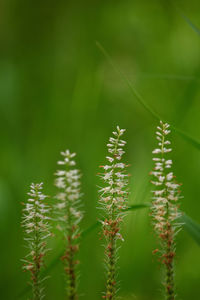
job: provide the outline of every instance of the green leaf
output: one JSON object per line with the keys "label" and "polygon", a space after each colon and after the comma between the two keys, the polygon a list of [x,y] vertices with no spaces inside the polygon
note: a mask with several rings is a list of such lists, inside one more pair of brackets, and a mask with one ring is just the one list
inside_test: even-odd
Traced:
{"label": "green leaf", "polygon": [[193,30],[194,31],[200,36],[200,29],[189,19],[177,5],[175,5],[176,9],[179,13],[181,16],[186,22]]}
{"label": "green leaf", "polygon": [[200,82],[200,78],[198,76],[184,75],[175,74],[159,73],[147,73],[143,72],[139,74],[139,77],[142,79],[148,79],[154,80],[154,79],[165,80],[169,80],[176,81],[174,80],[181,81],[194,81],[199,83]]}
{"label": "green leaf", "polygon": [[200,141],[191,136],[180,129],[176,127],[172,124],[171,123],[171,128],[177,133],[186,141],[193,146],[199,150],[200,150]]}
{"label": "green leaf", "polygon": [[121,78],[127,85],[130,89],[131,93],[135,96],[138,101],[153,117],[158,120],[161,120],[160,116],[148,105],[140,94],[136,89],[131,83],[125,74],[115,65],[110,56],[108,53],[99,42],[96,42],[96,44],[97,46],[106,58],[114,70],[119,74]]}
{"label": "green leaf", "polygon": [[150,207],[150,203],[143,203],[141,204],[131,205],[125,210],[128,211],[132,211],[137,209],[146,208]]}
{"label": "green leaf", "polygon": [[154,110],[144,99],[137,90],[134,86],[129,80],[125,74],[116,66],[108,53],[99,42],[95,42],[97,46],[106,58],[115,71],[118,73],[121,78],[126,84],[129,88],[132,94],[145,109],[145,110],[151,114],[154,119],[159,120],[170,123],[173,130],[188,142],[192,145],[199,150],[200,150],[200,141],[186,133],[172,124],[166,120],[165,120],[156,112]]}
{"label": "green leaf", "polygon": [[200,247],[200,224],[199,224],[192,219],[192,218],[188,216],[184,213],[181,218],[181,220],[183,223],[183,227],[188,233],[195,241]]}

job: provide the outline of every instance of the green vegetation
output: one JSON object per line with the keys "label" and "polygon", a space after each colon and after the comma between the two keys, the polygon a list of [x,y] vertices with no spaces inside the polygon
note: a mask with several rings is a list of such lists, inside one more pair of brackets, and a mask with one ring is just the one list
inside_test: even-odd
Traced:
{"label": "green vegetation", "polygon": [[[200,4],[196,1],[176,1],[176,7],[167,1],[59,1],[4,1],[2,3],[0,72],[1,156],[0,201],[1,270],[0,272],[1,296],[5,300],[27,299],[28,295],[25,291],[28,274],[22,272],[20,259],[26,255],[21,226],[21,202],[25,202],[30,183],[44,181],[44,194],[56,195],[56,189],[53,185],[56,166],[60,150],[68,148],[77,153],[77,165],[83,174],[82,181],[83,198],[85,217],[83,221],[82,248],[80,254],[80,291],[83,299],[96,300],[104,289],[105,280],[102,259],[104,252],[100,238],[98,221],[98,190],[99,180],[96,175],[99,171],[98,162],[104,163],[106,153],[105,142],[117,124],[127,129],[126,138],[128,142],[126,158],[131,165],[129,171],[132,176],[130,181],[132,196],[128,205],[139,208],[133,212],[130,210],[123,223],[123,236],[125,240],[120,250],[119,266],[120,296],[125,299],[152,300],[160,300],[158,282],[160,270],[152,259],[152,252],[157,246],[150,224],[149,211],[143,203],[150,203],[150,189],[148,173],[152,170],[151,152],[155,145],[153,137],[158,117],[172,124],[172,133],[174,172],[183,185],[182,190],[181,208],[183,212],[184,228],[177,237],[177,254],[176,283],[180,300],[198,299],[200,274],[199,267],[199,188],[200,136],[199,105],[200,61],[199,14]],[[46,283],[47,299],[65,299],[65,284],[62,261],[58,259],[63,250],[62,234],[57,234],[57,239],[52,238],[49,247],[56,251],[49,253],[47,264],[47,274],[51,276]],[[112,66],[94,41],[98,41],[109,54]],[[113,66],[122,74],[117,73]]]}

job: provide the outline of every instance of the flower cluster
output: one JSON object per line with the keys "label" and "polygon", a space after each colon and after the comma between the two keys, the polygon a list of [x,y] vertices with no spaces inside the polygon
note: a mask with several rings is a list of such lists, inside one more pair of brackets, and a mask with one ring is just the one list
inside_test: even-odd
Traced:
{"label": "flower cluster", "polygon": [[123,240],[122,236],[120,232],[120,226],[126,207],[126,202],[128,195],[127,187],[128,183],[128,176],[129,176],[126,172],[127,165],[121,161],[123,154],[125,153],[123,149],[126,143],[121,137],[124,133],[125,129],[121,129],[117,126],[116,132],[113,132],[114,137],[111,137],[107,145],[109,154],[106,158],[108,162],[105,166],[99,166],[105,171],[99,174],[101,178],[105,184],[105,186],[99,189],[101,209],[103,210],[103,218],[101,221],[103,229],[103,234],[106,239],[106,263],[108,271],[107,276],[107,281],[106,294],[102,297],[109,299],[114,299],[116,292],[116,247],[116,243],[117,239]]}
{"label": "flower cluster", "polygon": [[155,231],[156,231],[160,239],[160,250],[161,258],[162,262],[166,265],[167,271],[166,287],[167,293],[171,295],[169,299],[174,299],[173,282],[173,259],[175,255],[175,236],[180,228],[181,224],[177,221],[181,215],[179,211],[179,206],[178,202],[180,198],[179,193],[180,195],[180,184],[176,183],[174,174],[171,170],[172,166],[172,160],[168,158],[168,154],[173,150],[170,147],[170,141],[166,138],[170,132],[169,128],[169,124],[160,121],[160,126],[157,127],[156,137],[158,141],[158,147],[153,152],[154,156],[153,160],[155,164],[154,170],[150,173],[153,177],[151,182],[155,187],[153,191],[152,208],[152,214]]}
{"label": "flower cluster", "polygon": [[43,298],[41,283],[43,280],[41,277],[41,268],[44,263],[44,256],[47,250],[46,245],[46,240],[50,235],[49,216],[50,209],[48,205],[43,202],[47,196],[42,193],[42,183],[38,184],[31,184],[31,189],[28,194],[30,197],[23,210],[23,216],[22,225],[24,228],[26,236],[25,239],[29,252],[25,259],[23,259],[24,264],[23,269],[31,272],[31,281],[33,289],[33,300],[39,300]]}
{"label": "flower cluster", "polygon": [[101,179],[105,182],[105,187],[100,188],[99,192],[101,196],[100,197],[100,201],[103,207],[106,214],[110,215],[110,213],[114,211],[118,216],[126,207],[126,201],[128,193],[127,191],[128,177],[129,176],[126,172],[127,165],[121,161],[122,155],[126,152],[124,152],[123,148],[126,142],[119,138],[124,134],[125,129],[120,129],[117,125],[117,131],[113,133],[114,137],[110,137],[108,145],[107,143],[108,151],[110,156],[105,157],[109,163],[103,166],[100,166],[105,172],[100,174]]}
{"label": "flower cluster", "polygon": [[[72,153],[68,150],[64,151],[66,152],[61,152],[61,155],[65,158],[61,161],[58,161],[58,165],[63,165],[66,169],[59,170],[55,173],[56,177],[55,184],[57,188],[61,191],[55,196],[58,201],[56,206],[59,216],[58,220],[62,222],[59,223],[59,227],[64,227],[64,231],[69,230],[68,226],[71,226],[72,223],[78,225],[82,218],[82,213],[80,210],[80,199],[82,195],[80,191],[80,187],[81,183],[80,181],[81,175],[79,169],[70,169],[76,165],[75,161],[73,159],[76,154]],[[70,216],[70,221],[69,219]]]}
{"label": "flower cluster", "polygon": [[75,266],[79,263],[75,258],[75,256],[79,248],[79,243],[80,231],[79,224],[83,216],[83,214],[79,207],[81,207],[80,200],[82,195],[80,191],[80,184],[81,186],[80,178],[81,176],[80,171],[74,168],[76,164],[74,158],[76,154],[66,150],[65,152],[61,152],[61,156],[62,154],[64,160],[58,161],[58,165],[63,166],[63,170],[59,170],[55,173],[56,177],[55,184],[59,191],[59,192],[56,196],[57,201],[56,206],[56,211],[58,215],[58,228],[61,229],[64,234],[66,242],[66,250],[65,254],[62,258],[66,265],[65,270],[68,277],[68,281],[67,288],[69,299],[77,299],[77,287]]}
{"label": "flower cluster", "polygon": [[151,153],[156,154],[153,160],[155,164],[154,170],[150,173],[153,175],[153,180],[150,182],[157,188],[153,191],[152,213],[154,220],[155,224],[155,228],[160,235],[165,230],[167,221],[173,224],[174,228],[180,225],[176,221],[181,215],[178,210],[179,204],[178,206],[180,184],[175,182],[175,177],[172,171],[170,170],[172,166],[172,160],[166,157],[167,153],[171,152],[172,150],[169,146],[171,141],[167,140],[167,136],[170,132],[169,128],[169,124],[160,121],[160,126],[157,127],[156,137],[158,141],[158,148]]}

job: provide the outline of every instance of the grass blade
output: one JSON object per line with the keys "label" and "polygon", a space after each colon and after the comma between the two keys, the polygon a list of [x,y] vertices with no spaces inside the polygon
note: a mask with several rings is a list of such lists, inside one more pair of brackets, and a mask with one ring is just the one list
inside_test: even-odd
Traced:
{"label": "grass blade", "polygon": [[107,52],[99,42],[96,42],[96,44],[97,46],[106,58],[114,70],[119,74],[123,81],[127,84],[130,89],[132,93],[136,98],[141,105],[156,119],[159,120],[161,119],[159,115],[145,102],[143,98],[140,94],[130,82],[129,80],[123,72],[115,65],[110,56]]}
{"label": "grass blade", "polygon": [[200,36],[200,30],[187,16],[182,13],[181,14],[181,15],[193,30]]}
{"label": "grass blade", "polygon": [[181,16],[186,22],[193,30],[194,31],[200,36],[200,29],[186,16],[179,7],[175,6],[177,11],[178,11]]}
{"label": "grass blade", "polygon": [[193,146],[199,150],[200,150],[200,141],[191,136],[180,129],[176,127],[172,124],[171,123],[171,128],[178,134],[186,141]]}
{"label": "grass blade", "polygon": [[143,204],[138,204],[129,206],[126,210],[127,211],[132,211],[137,209],[146,208],[150,207],[150,203],[141,203]]}
{"label": "grass blade", "polygon": [[184,213],[182,217],[181,216],[181,220],[183,223],[183,227],[188,233],[196,242],[200,247],[200,224],[199,224],[192,219],[192,218],[188,216]]}
{"label": "grass blade", "polygon": [[159,73],[144,73],[144,72],[137,75],[142,79],[152,79],[167,80],[171,80],[176,81],[174,80],[183,81],[194,81],[199,83],[200,82],[200,78],[198,76],[188,75],[169,74]]}
{"label": "grass blade", "polygon": [[184,139],[193,146],[199,150],[200,150],[200,141],[191,136],[175,126],[166,120],[165,120],[156,112],[149,106],[134,86],[129,80],[125,74],[116,66],[108,53],[99,42],[96,42],[97,47],[99,48],[102,53],[106,58],[115,71],[119,74],[121,78],[126,84],[129,88],[132,94],[145,109],[147,111],[152,115],[154,119],[159,120],[163,120],[161,121],[169,123],[171,124],[171,128]]}

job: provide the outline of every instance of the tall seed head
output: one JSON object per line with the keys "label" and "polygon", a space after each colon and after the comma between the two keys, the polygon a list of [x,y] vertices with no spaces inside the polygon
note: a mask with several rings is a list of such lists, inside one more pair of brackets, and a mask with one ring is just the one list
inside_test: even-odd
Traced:
{"label": "tall seed head", "polygon": [[170,147],[171,142],[167,139],[170,132],[169,128],[169,124],[160,121],[160,126],[157,127],[156,137],[158,141],[158,147],[152,152],[154,155],[153,160],[155,164],[154,169],[151,173],[153,178],[151,182],[155,187],[153,191],[152,206],[152,215],[155,229],[158,234],[161,234],[165,231],[167,224],[165,223],[170,222],[172,226],[175,234],[176,229],[180,225],[177,221],[181,215],[179,211],[178,212],[179,204],[180,184],[177,183],[174,175],[172,170],[171,172],[172,164],[172,160],[168,156],[172,150]]}
{"label": "tall seed head", "polygon": [[[76,163],[74,159],[76,154],[72,153],[68,150],[64,151],[66,152],[61,152],[62,157],[63,155],[63,160],[58,161],[58,165],[63,167],[55,173],[56,177],[55,184],[59,191],[59,192],[56,196],[57,202],[56,207],[56,211],[58,215],[58,227],[64,231],[64,232],[68,231],[69,227],[72,224],[77,227],[78,223],[82,220],[83,214],[80,209],[81,205],[80,201],[82,196],[80,189],[81,182],[80,181],[81,175],[79,170],[75,168]],[[69,225],[69,211],[71,218]]]}
{"label": "tall seed head", "polygon": [[69,300],[73,300],[78,299],[77,282],[77,275],[76,265],[80,262],[76,259],[76,255],[79,249],[79,239],[81,232],[79,224],[83,216],[81,209],[81,203],[80,203],[82,195],[80,191],[80,186],[81,184],[80,179],[81,175],[79,171],[75,167],[76,164],[74,158],[76,154],[66,150],[65,152],[61,152],[61,156],[62,154],[64,160],[58,161],[58,165],[63,167],[55,173],[56,177],[55,184],[59,191],[59,192],[56,196],[57,202],[56,207],[56,211],[58,215],[58,228],[61,229],[65,237],[65,245],[66,243],[65,253],[62,259],[65,265],[65,271],[67,276],[66,285]]}
{"label": "tall seed head", "polygon": [[43,297],[41,284],[42,280],[41,275],[41,268],[44,264],[44,256],[47,251],[46,244],[47,239],[50,235],[50,230],[49,219],[50,207],[44,202],[47,196],[42,193],[42,189],[43,183],[37,184],[32,183],[30,187],[29,198],[23,210],[23,215],[22,226],[24,227],[25,235],[25,239],[29,252],[24,260],[23,258],[24,265],[23,269],[31,272],[31,281],[33,289],[33,294],[34,300],[42,299]]}
{"label": "tall seed head", "polygon": [[104,187],[99,188],[100,197],[99,201],[102,212],[102,218],[101,220],[103,232],[106,241],[105,248],[105,261],[107,272],[106,292],[103,298],[108,299],[116,299],[117,285],[116,278],[117,280],[116,268],[117,270],[117,240],[119,239],[123,240],[120,230],[122,219],[124,215],[124,210],[126,209],[127,205],[128,192],[127,188],[128,182],[128,175],[126,171],[128,165],[122,162],[122,157],[125,152],[123,151],[126,142],[120,138],[124,133],[125,129],[121,129],[117,125],[117,130],[113,133],[113,137],[109,138],[109,142],[107,145],[109,154],[106,158],[108,162],[107,164],[100,167],[105,171],[99,175],[104,183]]}
{"label": "tall seed head", "polygon": [[179,230],[181,225],[178,219],[180,218],[179,204],[178,203],[180,198],[179,193],[180,184],[175,181],[175,177],[172,170],[172,160],[168,156],[172,150],[169,145],[171,144],[168,138],[170,132],[169,128],[169,124],[160,121],[160,126],[157,127],[156,137],[158,141],[158,147],[153,152],[154,155],[153,160],[155,164],[154,170],[151,173],[153,178],[152,183],[154,186],[152,204],[151,210],[155,231],[159,237],[160,245],[160,250],[156,249],[153,253],[159,252],[161,261],[165,267],[165,278],[164,282],[165,292],[165,299],[170,300],[174,300],[176,296],[175,292],[174,271],[174,259],[176,252],[176,246],[175,237]]}
{"label": "tall seed head", "polygon": [[[109,138],[109,142],[107,145],[109,154],[106,158],[108,162],[105,166],[99,166],[105,171],[99,175],[105,184],[105,186],[99,189],[100,197],[100,203],[104,212],[105,218],[108,218],[112,213],[114,218],[118,216],[118,217],[122,217],[122,212],[126,209],[127,205],[126,200],[127,202],[128,192],[127,188],[128,182],[128,175],[126,171],[128,165],[122,162],[122,157],[125,152],[123,149],[126,143],[121,137],[124,133],[126,129],[121,129],[117,125],[117,131],[113,133],[113,137]],[[106,224],[105,219],[103,222],[104,227]]]}

